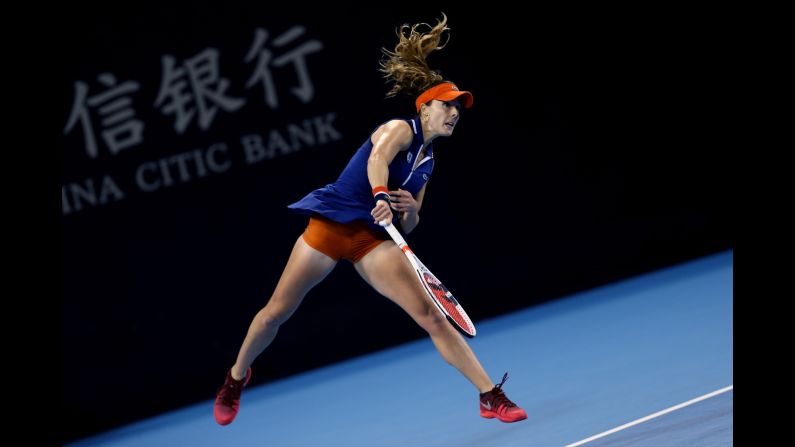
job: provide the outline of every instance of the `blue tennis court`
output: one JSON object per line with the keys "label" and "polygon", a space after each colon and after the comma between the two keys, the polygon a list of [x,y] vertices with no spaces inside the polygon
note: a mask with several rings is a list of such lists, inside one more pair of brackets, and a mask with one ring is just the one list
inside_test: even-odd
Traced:
{"label": "blue tennis court", "polygon": [[[428,338],[244,391],[240,414],[233,424],[222,428],[214,422],[212,407],[216,383],[208,383],[205,402],[67,445],[74,446],[344,446],[602,446],[728,446],[733,444],[733,253],[728,251],[488,320],[476,321],[478,336],[469,342],[496,384],[506,370],[510,376],[504,387],[508,396],[528,412],[528,419],[511,425],[479,417],[477,392],[467,380],[441,358]],[[253,372],[268,366],[255,362]]]}

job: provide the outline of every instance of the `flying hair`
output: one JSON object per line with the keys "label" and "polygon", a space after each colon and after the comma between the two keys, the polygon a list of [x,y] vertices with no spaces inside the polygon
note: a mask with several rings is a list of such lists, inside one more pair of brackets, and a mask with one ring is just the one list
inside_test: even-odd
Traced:
{"label": "flying hair", "polygon": [[[442,12],[443,17],[434,27],[424,22],[412,25],[404,24],[396,30],[399,40],[393,51],[381,48],[385,57],[380,61],[380,70],[387,81],[395,83],[385,97],[393,97],[400,93],[415,96],[429,88],[445,80],[439,72],[430,69],[426,61],[427,56],[433,51],[442,49],[449,41],[450,35],[446,15]],[[448,31],[445,42],[440,44],[444,31]],[[423,28],[429,30],[422,33]]]}

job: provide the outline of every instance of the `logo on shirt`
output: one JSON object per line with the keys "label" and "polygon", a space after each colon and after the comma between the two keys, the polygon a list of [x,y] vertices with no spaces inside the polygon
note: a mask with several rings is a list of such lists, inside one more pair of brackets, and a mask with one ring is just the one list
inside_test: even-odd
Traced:
{"label": "logo on shirt", "polygon": [[424,173],[422,174],[423,180],[427,182],[429,178],[427,173]]}
{"label": "logo on shirt", "polygon": [[407,157],[407,162],[411,164],[412,158],[413,157],[411,152],[408,152]]}

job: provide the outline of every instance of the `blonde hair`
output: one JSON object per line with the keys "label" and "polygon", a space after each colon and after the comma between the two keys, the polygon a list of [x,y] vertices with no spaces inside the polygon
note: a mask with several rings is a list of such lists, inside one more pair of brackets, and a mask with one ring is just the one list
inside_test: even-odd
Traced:
{"label": "blonde hair", "polygon": [[[446,14],[442,13],[443,19],[434,26],[424,23],[420,23],[412,25],[404,24],[396,30],[399,40],[393,52],[383,48],[382,51],[386,57],[380,61],[380,72],[384,73],[383,77],[395,83],[385,97],[392,97],[400,93],[416,96],[434,85],[445,80],[440,73],[430,69],[425,59],[433,50],[441,50],[449,41],[449,32],[446,41],[440,45],[442,34],[448,30]],[[424,33],[419,31],[419,27],[426,27],[431,29]]]}

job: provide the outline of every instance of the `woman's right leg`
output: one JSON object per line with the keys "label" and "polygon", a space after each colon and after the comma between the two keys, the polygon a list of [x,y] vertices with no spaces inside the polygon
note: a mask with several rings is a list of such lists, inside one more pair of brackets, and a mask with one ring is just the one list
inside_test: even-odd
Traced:
{"label": "woman's right leg", "polygon": [[299,237],[295,244],[287,264],[275,289],[266,306],[257,313],[252,322],[238,354],[236,362],[231,371],[233,378],[241,381],[246,375],[248,369],[255,359],[274,339],[280,325],[286,321],[295,311],[308,291],[326,277],[336,265],[336,261],[310,246],[304,241],[303,237]]}

